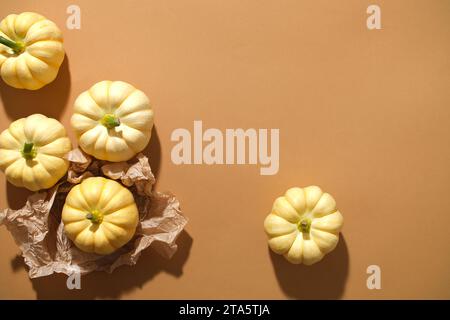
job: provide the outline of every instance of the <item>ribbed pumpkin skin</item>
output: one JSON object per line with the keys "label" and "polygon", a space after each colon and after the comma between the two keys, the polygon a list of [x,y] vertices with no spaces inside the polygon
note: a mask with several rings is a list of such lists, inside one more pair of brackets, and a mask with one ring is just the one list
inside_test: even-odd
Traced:
{"label": "ribbed pumpkin skin", "polygon": [[323,192],[318,186],[310,186],[305,188],[292,188],[287,191],[284,196],[277,198],[274,203],[271,213],[267,216],[264,223],[264,227],[269,239],[269,246],[275,253],[283,255],[290,263],[299,264],[311,265],[320,261],[324,256],[335,248],[339,239],[339,233],[343,224],[343,218],[340,212],[336,208],[336,202],[330,194]]}
{"label": "ribbed pumpkin skin", "polygon": [[60,67],[64,59],[65,52],[63,46],[63,37],[62,33],[55,23],[36,13],[30,12],[26,12],[19,14],[10,14],[0,22],[0,36],[23,45],[23,51],[18,53],[13,52],[7,45],[0,44],[0,73],[3,80],[12,87],[20,89],[37,90],[50,83],[56,78]]}
{"label": "ribbed pumpkin skin", "polygon": [[[66,133],[64,126],[58,121],[40,114],[36,114],[15,121],[0,134],[0,168],[5,174],[8,181],[14,185],[20,187],[24,187],[32,191],[51,188],[65,175],[69,167],[69,163],[64,157],[72,148],[71,143]],[[22,150],[25,143],[33,143],[36,154],[34,159],[28,160],[23,157]]]}
{"label": "ribbed pumpkin skin", "polygon": [[[79,95],[74,104],[74,113],[71,119],[71,124],[78,138],[78,143],[82,150],[98,159],[116,162],[125,161],[130,159],[146,147],[151,137],[154,114],[147,96],[141,91],[126,82],[118,81],[101,81]],[[111,128],[106,127],[102,121],[108,115],[117,119],[120,124]]]}
{"label": "ribbed pumpkin skin", "polygon": [[[68,194],[62,212],[62,220],[64,224],[64,229],[66,234],[80,250],[90,253],[96,253],[102,255],[110,254],[130,241],[134,235],[139,219],[138,210],[131,192],[116,181],[100,177],[93,177],[85,180],[80,184],[74,186]],[[93,214],[100,218],[98,222],[88,218],[89,214]]]}

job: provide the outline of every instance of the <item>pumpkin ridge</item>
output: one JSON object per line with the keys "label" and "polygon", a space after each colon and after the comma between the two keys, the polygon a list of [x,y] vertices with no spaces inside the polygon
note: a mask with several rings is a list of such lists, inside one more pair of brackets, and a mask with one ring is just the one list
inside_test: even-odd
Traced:
{"label": "pumpkin ridge", "polygon": [[[128,147],[129,148],[136,154],[142,150],[139,150],[139,148],[135,147],[133,143],[132,143],[127,139],[123,138],[123,140]],[[138,133],[142,133],[139,130],[133,129],[140,132]]]}
{"label": "pumpkin ridge", "polygon": [[[53,158],[57,160],[64,160],[67,164],[67,160],[63,159],[60,157],[59,157],[52,155],[44,153],[42,153],[38,152],[36,158],[33,160],[37,161],[39,160],[40,164],[42,159],[38,159],[38,158],[43,157],[47,157],[51,159],[53,159]],[[49,160],[51,161],[53,160]]]}
{"label": "pumpkin ridge", "polygon": [[94,98],[92,94],[88,91],[89,92],[84,91],[75,101],[74,106],[74,114],[78,114],[86,117],[96,122],[100,121],[101,117],[102,116],[92,115],[95,117],[91,117],[91,115],[86,113],[84,111],[84,107],[83,105],[79,105],[79,102],[77,103],[78,98],[82,95],[86,95],[90,99],[92,100],[94,106],[98,109],[98,113],[104,114],[105,111],[98,103]]}
{"label": "pumpkin ridge", "polygon": [[311,229],[317,230],[323,232],[325,232],[336,235],[340,233],[338,232],[334,232],[327,230],[324,229],[324,228],[316,226],[311,225]]}
{"label": "pumpkin ridge", "polygon": [[337,245],[339,241],[339,237],[338,234],[337,234],[330,232],[317,229],[317,231],[325,233],[328,233],[335,236],[337,238],[335,244],[334,242],[334,246],[330,246],[329,248],[323,248],[323,249],[318,245],[316,240],[314,239],[320,237],[312,236],[312,239],[319,249],[323,255],[325,255],[332,251]]}
{"label": "pumpkin ridge", "polygon": [[[43,41],[53,40],[63,42],[61,31],[57,25],[52,21],[44,17],[44,19],[37,21],[34,23],[28,28],[26,37],[23,40],[24,42],[27,46],[38,42]],[[51,36],[51,34],[46,36],[46,37],[39,39],[30,40],[29,38],[35,35],[32,33],[37,33],[42,32],[45,28],[49,29],[53,29],[57,31],[61,34],[60,38],[56,37],[57,38]]]}
{"label": "pumpkin ridge", "polygon": [[[103,213],[105,218],[112,215],[116,214],[117,212],[122,210],[127,209],[127,208],[135,205],[134,203],[129,203],[131,204],[127,204],[122,207],[114,209],[114,211],[110,212],[109,210]],[[109,222],[107,219],[105,220]]]}
{"label": "pumpkin ridge", "polygon": [[[88,233],[90,232],[89,228],[91,227],[89,225],[88,227],[84,229],[80,232],[75,235],[71,240],[78,243],[81,241],[77,238],[80,238],[84,233]],[[85,242],[86,242],[85,240],[82,244],[83,248],[87,250],[84,250],[89,253],[94,253],[95,245],[95,244],[93,241],[90,246],[85,246]]]}
{"label": "pumpkin ridge", "polygon": [[[80,202],[81,206],[79,208],[72,206],[71,207],[84,212],[90,210],[89,205],[86,200],[84,196],[81,191],[80,187],[81,183],[79,184],[78,184],[74,187],[72,189],[67,196],[68,198],[71,197],[75,197],[83,200]],[[66,199],[66,203],[67,205],[67,201]]]}
{"label": "pumpkin ridge", "polygon": [[[308,186],[310,187],[303,188],[304,192],[305,192],[306,208],[308,212],[312,212],[322,197],[324,193],[322,189],[321,191],[321,188],[317,186]],[[318,189],[320,192],[321,193],[320,196],[314,204],[314,205],[310,207],[310,203],[308,203],[308,194],[306,190],[307,188],[314,189]]]}
{"label": "pumpkin ridge", "polygon": [[[20,146],[22,146],[25,141],[26,137],[24,127],[25,129],[25,119],[27,118],[22,118],[13,122],[8,129],[9,133],[18,141]],[[18,127],[21,135],[23,136],[16,136],[14,132],[14,130],[12,130],[13,127],[16,128]]]}
{"label": "pumpkin ridge", "polygon": [[[118,112],[119,110],[120,114],[120,118],[125,117],[136,112],[144,111],[149,109],[153,111],[153,110],[149,102],[149,100],[148,102],[148,106],[149,108],[144,107],[143,109],[134,110],[128,111],[124,113],[120,112],[121,111],[120,110],[127,99],[128,100],[132,95],[137,94],[141,94],[146,97],[145,93],[144,92],[140,90],[135,88],[135,90],[130,93],[127,97],[127,98],[123,100],[123,101],[118,108],[116,108],[115,112]],[[147,99],[148,100],[148,96]]]}
{"label": "pumpkin ridge", "polygon": [[[68,140],[67,136],[63,135],[59,135],[59,137],[54,140],[49,142],[45,144],[41,144],[37,142],[34,142],[38,148],[39,147],[41,149],[46,149],[54,147],[51,145],[56,144],[58,144]],[[40,152],[44,154],[48,154],[47,151],[45,152]],[[63,155],[65,155],[66,151]],[[50,154],[48,155],[52,155],[54,154]],[[70,143],[70,140],[69,141]]]}
{"label": "pumpkin ridge", "polygon": [[[137,128],[134,126],[130,124],[130,121],[126,119],[130,114],[134,114],[143,112],[146,113],[150,111],[150,112],[153,110],[149,109],[151,110],[145,109],[147,110],[140,110],[126,114],[125,116],[120,116],[120,118],[123,124],[124,124],[128,127],[129,127],[138,131],[143,131],[148,132],[146,131],[151,131],[151,127],[150,129],[147,129],[147,127],[145,127],[141,129]],[[152,119],[153,117],[153,111],[152,113]]]}
{"label": "pumpkin ridge", "polygon": [[69,238],[72,241],[77,237],[75,236],[87,230],[89,233],[89,228],[92,226],[83,219],[79,219],[81,220],[71,221],[67,223],[64,223],[64,228],[65,228],[73,224],[80,224],[84,223],[85,224],[80,226],[82,227],[79,227],[79,231],[75,233],[73,229],[72,232],[66,234]]}
{"label": "pumpkin ridge", "polygon": [[[37,20],[31,24],[30,25],[27,29],[27,30],[24,36],[23,37],[24,41],[27,38],[28,34],[30,31],[31,27],[32,27],[37,23],[43,21],[41,20],[46,20],[47,18],[43,17],[45,16],[39,15],[39,20]],[[39,41],[34,41],[36,42],[30,43],[33,44],[37,42]],[[28,47],[28,42],[26,43],[27,45]],[[17,32],[16,33],[17,35]]]}
{"label": "pumpkin ridge", "polygon": [[[320,219],[328,217],[333,214],[334,214],[338,213],[340,217],[340,222],[337,229],[336,230],[336,234],[339,234],[343,226],[343,217],[339,210],[337,210],[332,213],[329,214],[329,215],[323,216],[319,218],[317,218],[313,219],[317,222],[317,220],[322,220]],[[318,229],[323,231],[332,232],[327,230],[326,230],[322,228],[315,226],[313,227],[316,229]]]}
{"label": "pumpkin ridge", "polygon": [[[332,213],[336,212],[337,211],[336,202],[334,198],[328,193],[324,192],[322,196],[317,203],[312,212],[314,212],[314,217],[319,218],[327,216]],[[332,212],[326,212],[324,211],[319,213],[315,212],[317,207],[320,202],[324,197],[328,197],[328,201],[332,200],[331,201],[335,204],[334,205],[333,209],[330,210]],[[329,211],[329,208],[326,210],[327,211]]]}
{"label": "pumpkin ridge", "polygon": [[[42,179],[37,179],[35,183],[39,188],[40,189],[45,189],[45,182],[49,180],[45,180],[40,183],[40,180]],[[38,166],[39,164],[40,169],[46,173],[48,177],[50,177],[52,176],[45,166],[43,165],[38,161]],[[33,173],[34,175],[34,170]]]}
{"label": "pumpkin ridge", "polygon": [[[113,214],[118,211],[128,207],[129,206],[134,204],[135,203],[131,203],[121,207],[112,209],[108,209],[108,205],[107,207],[106,205],[107,210],[107,212],[105,208],[103,208],[103,213],[105,217],[106,216],[112,214]],[[124,189],[127,190],[125,191],[123,190],[118,191],[117,193],[113,195],[109,201],[110,204],[116,197],[120,197],[121,192],[129,193],[128,192],[125,192],[130,190],[126,189]],[[109,211],[114,210],[111,212]],[[134,197],[133,200],[134,202]]]}
{"label": "pumpkin ridge", "polygon": [[[98,107],[101,109],[103,113],[107,113],[107,111],[104,106],[99,103],[95,98],[94,92],[93,89],[98,83],[96,83],[87,90],[88,94]],[[112,82],[108,80],[107,80],[99,82],[99,83],[104,82],[109,83],[107,82]]]}
{"label": "pumpkin ridge", "polygon": [[[17,60],[15,63],[16,71],[16,75],[18,79],[28,79],[28,76],[31,80],[32,81],[28,81],[28,85],[31,82],[31,83],[35,80],[27,64],[27,62],[25,58],[25,55],[23,53],[18,56],[17,55]],[[25,87],[25,82],[23,82],[19,80],[21,84]]]}
{"label": "pumpkin ridge", "polygon": [[[97,126],[96,126],[90,130],[87,130],[82,133],[79,138],[79,140],[81,143],[81,139],[83,139],[83,136],[87,135],[88,136],[93,133],[95,134],[94,138],[90,139],[89,140],[89,141],[93,140],[96,141],[103,132],[101,129],[95,129],[99,127]],[[81,148],[84,149],[88,149],[87,147],[80,143]],[[91,150],[93,148],[92,143],[90,143],[87,145],[91,146]],[[91,152],[87,152],[85,153],[92,154],[92,152]]]}
{"label": "pumpkin ridge", "polygon": [[[126,229],[113,223],[107,221],[103,221],[101,225],[102,228],[106,228],[113,236],[114,234],[114,239],[111,239],[111,241],[114,241],[119,240],[119,242],[121,242],[120,240],[123,239],[124,236],[122,234],[115,232],[117,231],[113,229],[116,228],[117,228],[121,230],[121,231],[125,231],[125,233],[128,233]],[[115,245],[114,245],[114,247],[120,247]]]}
{"label": "pumpkin ridge", "polygon": [[17,143],[19,145],[23,145],[23,142],[12,133],[11,127],[9,127],[7,131],[10,135]]}
{"label": "pumpkin ridge", "polygon": [[[14,61],[13,65],[14,71],[14,77],[19,85],[21,89],[22,88],[26,88],[25,87],[22,81],[21,81],[19,76],[17,72],[17,61]],[[13,57],[16,59],[18,59],[18,57]]]}
{"label": "pumpkin ridge", "polygon": [[[298,235],[297,232],[299,232],[295,230],[291,232],[286,234],[273,237],[272,236],[269,240],[269,246],[270,246],[272,250],[279,254],[283,254],[289,251],[292,246]],[[274,240],[277,240],[283,239],[287,239],[288,243],[288,244],[283,245],[283,248],[280,247],[280,248],[276,245],[274,245]]]}
{"label": "pumpkin ridge", "polygon": [[[26,187],[27,188],[32,189],[30,190],[35,191],[33,187],[30,187],[30,184],[26,181],[25,180],[25,175],[24,173],[26,169],[27,166],[28,168],[28,160],[25,160],[25,161],[22,165],[20,176],[22,181],[22,185]],[[32,169],[31,172],[31,176],[32,174],[34,179],[33,171]],[[32,181],[33,181],[33,179],[29,179]]]}
{"label": "pumpkin ridge", "polygon": [[[304,212],[299,212],[295,206],[292,202],[290,198],[291,197],[286,196],[286,192],[284,196],[287,201],[298,214],[300,218],[304,215],[306,208],[306,204],[305,202],[305,207],[303,211]],[[305,200],[305,197],[303,189],[301,189],[302,194],[303,192],[304,198]]]}
{"label": "pumpkin ridge", "polygon": [[[284,196],[280,196],[279,199],[284,199],[286,202],[290,207],[296,214],[297,215],[296,219],[297,218],[295,222],[293,221],[291,221],[283,217],[277,212],[274,212],[272,209],[272,213],[273,213],[278,216],[284,219],[290,223],[296,224],[297,223],[300,221],[303,215],[304,214],[299,214],[296,209]],[[277,211],[279,210],[274,210]]]}
{"label": "pumpkin ridge", "polygon": [[[29,55],[45,63],[50,66],[56,68],[54,69],[59,69],[60,67],[61,66],[56,63],[51,63],[48,61],[47,61],[40,57],[38,57],[34,54],[30,51],[32,51],[30,47],[42,41],[38,41],[27,47],[25,50]],[[53,40],[41,40],[44,41],[49,42],[53,42],[60,43],[59,41]],[[65,54],[64,55],[65,57]],[[63,59],[64,61],[64,58]]]}
{"label": "pumpkin ridge", "polygon": [[[50,118],[43,118],[42,120],[47,122],[46,127],[54,127],[51,129],[57,129],[53,132],[49,132],[56,135],[53,139],[49,139],[48,131],[45,130],[46,135],[44,135],[43,139],[38,135],[40,131],[44,131],[43,129],[39,128],[33,131],[32,137],[29,142],[33,142],[38,148],[44,148],[49,146],[54,143],[58,142],[62,139],[68,139],[65,129],[57,120]],[[45,140],[49,140],[46,143]]]}
{"label": "pumpkin ridge", "polygon": [[[46,124],[47,117],[41,114],[34,114],[26,118],[23,124],[24,136],[26,140],[26,141],[23,142],[31,142],[36,143],[35,139],[36,131],[38,131],[41,125],[47,127],[48,127],[47,122]],[[39,121],[39,126],[36,127],[35,124],[38,123]]]}
{"label": "pumpkin ridge", "polygon": [[[101,248],[100,250],[98,244],[97,246],[97,242],[98,241],[94,240],[94,253],[98,254],[102,254]],[[105,237],[107,243],[112,247],[114,251],[117,250],[116,246],[115,246],[111,243],[107,237]]]}
{"label": "pumpkin ridge", "polygon": [[[32,76],[33,79],[41,85],[45,85],[46,82],[39,78],[40,75],[33,71],[29,64],[29,60],[25,58],[29,56],[40,61],[50,67],[57,70],[59,68],[56,68],[52,66],[46,62],[41,59],[38,58],[28,52],[23,53],[27,55],[28,56],[24,56],[25,62],[29,71]],[[57,72],[56,73],[57,75]]]}
{"label": "pumpkin ridge", "polygon": [[[67,207],[68,209],[80,212],[80,214],[82,214],[86,211],[81,209],[83,208],[76,208],[66,203],[65,202],[64,207]],[[86,218],[83,215],[82,217],[81,215],[80,220],[76,220],[79,221],[81,221]],[[69,224],[73,222],[77,222],[75,221],[71,221],[67,223],[64,224]]]}
{"label": "pumpkin ridge", "polygon": [[[78,116],[76,117],[84,117],[83,121],[91,123],[89,124],[89,128],[85,129],[83,129],[83,133],[90,130],[94,129],[98,124],[99,119],[93,119],[87,115],[79,113],[75,113],[73,114]],[[77,129],[76,129],[73,131],[77,131],[76,132],[78,136],[79,131],[82,131]]]}
{"label": "pumpkin ridge", "polygon": [[[98,207],[99,204],[102,199],[106,186],[108,182],[103,180],[103,184],[100,191],[97,201],[96,206]],[[101,211],[102,215],[104,215],[103,210],[99,208],[96,209],[100,211]]]}
{"label": "pumpkin ridge", "polygon": [[6,30],[4,30],[9,32],[5,32],[11,40],[12,40],[17,37],[17,35],[15,31],[15,22],[18,16],[17,14],[9,14],[5,19]]}
{"label": "pumpkin ridge", "polygon": [[[5,169],[5,173],[7,176],[11,174],[11,171],[15,172],[16,171],[20,171],[21,174],[23,172],[20,170],[23,166],[23,161],[26,161],[22,158],[19,159],[19,160],[12,163],[7,167]],[[15,186],[20,187],[24,187],[21,177],[17,177],[17,174],[16,174],[14,179],[10,178],[12,179],[8,180],[9,182]]]}
{"label": "pumpkin ridge", "polygon": [[[82,183],[81,185],[80,183],[80,191],[86,203],[89,207],[89,211],[93,210],[97,210],[101,211],[97,208],[98,203],[100,198],[96,199],[97,200],[95,204],[93,203],[89,203],[87,199],[89,199],[89,197],[85,195],[88,194],[88,191],[84,190]],[[97,179],[95,180],[101,182],[102,184],[101,189],[99,193],[99,195],[101,195],[103,191],[103,189],[105,185],[106,184],[104,179],[99,177],[93,177],[89,179]]]}
{"label": "pumpkin ridge", "polygon": [[23,39],[25,39],[28,32],[32,25],[33,25],[39,21],[44,20],[45,18],[45,17],[39,14],[34,13],[34,15],[39,19],[35,21],[26,29],[26,31],[25,35],[19,35],[18,30],[17,32],[18,26],[19,23],[20,25],[20,20],[27,14],[32,13],[30,12],[24,12],[18,15],[17,16],[14,22],[14,33],[18,36],[19,36]]}
{"label": "pumpkin ridge", "polygon": [[106,106],[108,110],[107,113],[112,113],[112,107],[110,99],[110,91],[112,83],[112,81],[108,81],[106,84],[106,94],[105,92],[106,97],[105,101],[106,101],[107,106]]}
{"label": "pumpkin ridge", "polygon": [[124,102],[137,90],[135,87],[130,84],[129,84],[133,89],[127,94],[125,98],[124,98],[119,102],[117,107],[115,107],[114,113],[116,113],[121,107]]}
{"label": "pumpkin ridge", "polygon": [[0,151],[0,156],[2,152],[8,152],[17,153],[17,157],[16,158],[10,157],[12,158],[8,161],[3,162],[3,166],[6,168],[11,165],[11,164],[15,162],[21,157],[20,152],[19,152],[15,150],[9,149],[5,149],[1,148]]}

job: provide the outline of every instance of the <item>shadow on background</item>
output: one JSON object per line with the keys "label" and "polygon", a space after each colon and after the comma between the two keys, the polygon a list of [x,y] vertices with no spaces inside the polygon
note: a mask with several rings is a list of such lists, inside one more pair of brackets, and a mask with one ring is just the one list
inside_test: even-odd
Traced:
{"label": "shadow on background", "polygon": [[26,269],[26,265],[25,265],[23,257],[19,254],[17,254],[10,262],[11,268],[13,271],[15,273],[23,269]]}
{"label": "shadow on background", "polygon": [[20,208],[24,207],[27,201],[28,196],[29,196],[34,193],[25,188],[17,187],[6,181],[5,180],[6,186],[6,192],[7,202],[8,208],[15,210],[22,209]]}
{"label": "shadow on background", "polygon": [[282,256],[274,253],[269,249],[271,259],[279,285],[286,295],[291,298],[308,300],[311,299],[338,299],[342,297],[348,275],[349,263],[349,258],[347,246],[344,237],[341,236],[340,240],[335,250],[324,257],[323,260],[312,266],[298,265],[291,264]]}
{"label": "shadow on background", "polygon": [[143,154],[148,157],[150,166],[151,166],[152,171],[156,179],[155,188],[156,186],[158,181],[159,173],[161,158],[161,146],[159,136],[157,130],[155,126],[153,126],[152,131],[151,138],[149,143],[146,148],[142,151]]}
{"label": "shadow on background", "polygon": [[[178,278],[183,274],[183,267],[189,256],[193,241],[192,237],[184,230],[180,235],[177,241],[178,249],[174,256],[170,259],[163,258],[157,253],[151,249],[143,251],[141,256],[136,265],[131,267],[127,266],[119,267],[110,274],[103,272],[93,272],[81,277],[81,290],[69,290],[66,285],[67,276],[63,274],[54,274],[50,276],[40,278],[32,279],[32,285],[38,299],[85,299],[108,298],[118,298],[123,294],[136,288],[141,288],[146,282],[152,280],[159,272],[166,272]],[[11,266],[16,273],[21,268],[27,268],[22,257],[18,256],[11,261]]]}
{"label": "shadow on background", "polygon": [[66,107],[70,92],[71,81],[68,58],[66,56],[60,68],[56,79],[51,83],[38,90],[33,91],[24,89],[17,89],[9,86],[0,80],[0,94],[4,107],[6,113],[13,121],[30,115],[34,113],[41,113],[51,118],[59,119]]}

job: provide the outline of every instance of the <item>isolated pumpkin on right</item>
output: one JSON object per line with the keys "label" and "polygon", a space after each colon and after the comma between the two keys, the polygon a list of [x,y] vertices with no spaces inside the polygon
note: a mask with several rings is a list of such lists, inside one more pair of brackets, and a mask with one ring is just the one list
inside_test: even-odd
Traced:
{"label": "isolated pumpkin on right", "polygon": [[271,213],[265,218],[264,227],[269,238],[268,243],[270,248],[276,253],[282,255],[290,262],[296,264],[300,264],[311,265],[320,261],[328,253],[335,249],[339,239],[339,234],[343,224],[343,217],[340,212],[336,209],[336,203],[333,197],[329,194],[323,192],[318,186],[311,186],[303,188],[294,187],[286,191],[285,195],[276,199],[273,205]]}

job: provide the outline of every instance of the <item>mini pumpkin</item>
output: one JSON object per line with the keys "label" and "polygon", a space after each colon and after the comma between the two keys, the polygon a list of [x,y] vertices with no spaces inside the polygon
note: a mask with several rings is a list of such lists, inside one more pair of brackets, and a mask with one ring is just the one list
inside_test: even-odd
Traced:
{"label": "mini pumpkin", "polygon": [[63,37],[61,32],[55,23],[36,13],[30,12],[25,12],[20,14],[10,14],[0,22],[0,71],[2,79],[9,85],[16,88],[34,90],[39,89],[54,80],[57,75],[64,58]]}
{"label": "mini pumpkin", "polygon": [[64,229],[66,234],[74,243],[79,249],[85,252],[103,255],[110,254],[130,241],[134,235],[139,219],[138,210],[131,192],[126,188],[116,181],[100,177],[92,177],[85,180],[80,184],[74,186],[68,194],[62,212],[62,220],[64,224]]}
{"label": "mini pumpkin", "polygon": [[9,127],[0,134],[0,168],[5,174],[8,181],[14,185],[20,187],[24,187],[32,191],[36,191],[42,189],[47,189],[55,185],[57,181],[65,175],[69,167],[69,163],[64,157],[71,149],[71,143],[62,124],[55,119],[47,117],[41,114],[34,114],[26,118],[22,118],[13,122]]}
{"label": "mini pumpkin", "polygon": [[304,188],[292,188],[286,191],[285,195],[276,199],[271,212],[266,218],[264,223],[264,227],[269,239],[269,247],[276,253],[282,255],[290,262],[296,264],[300,264],[311,265],[320,261],[324,256],[335,248],[339,239],[339,233],[343,224],[343,218],[340,212],[336,208],[336,202],[330,194],[323,192],[318,186],[311,186]]}
{"label": "mini pumpkin", "polygon": [[71,124],[78,138],[78,143],[82,150],[98,159],[116,162],[128,160],[145,148],[150,140],[154,114],[147,97],[144,93],[126,82],[118,81],[101,81],[82,93],[76,100],[74,106],[74,113],[71,119]]}

